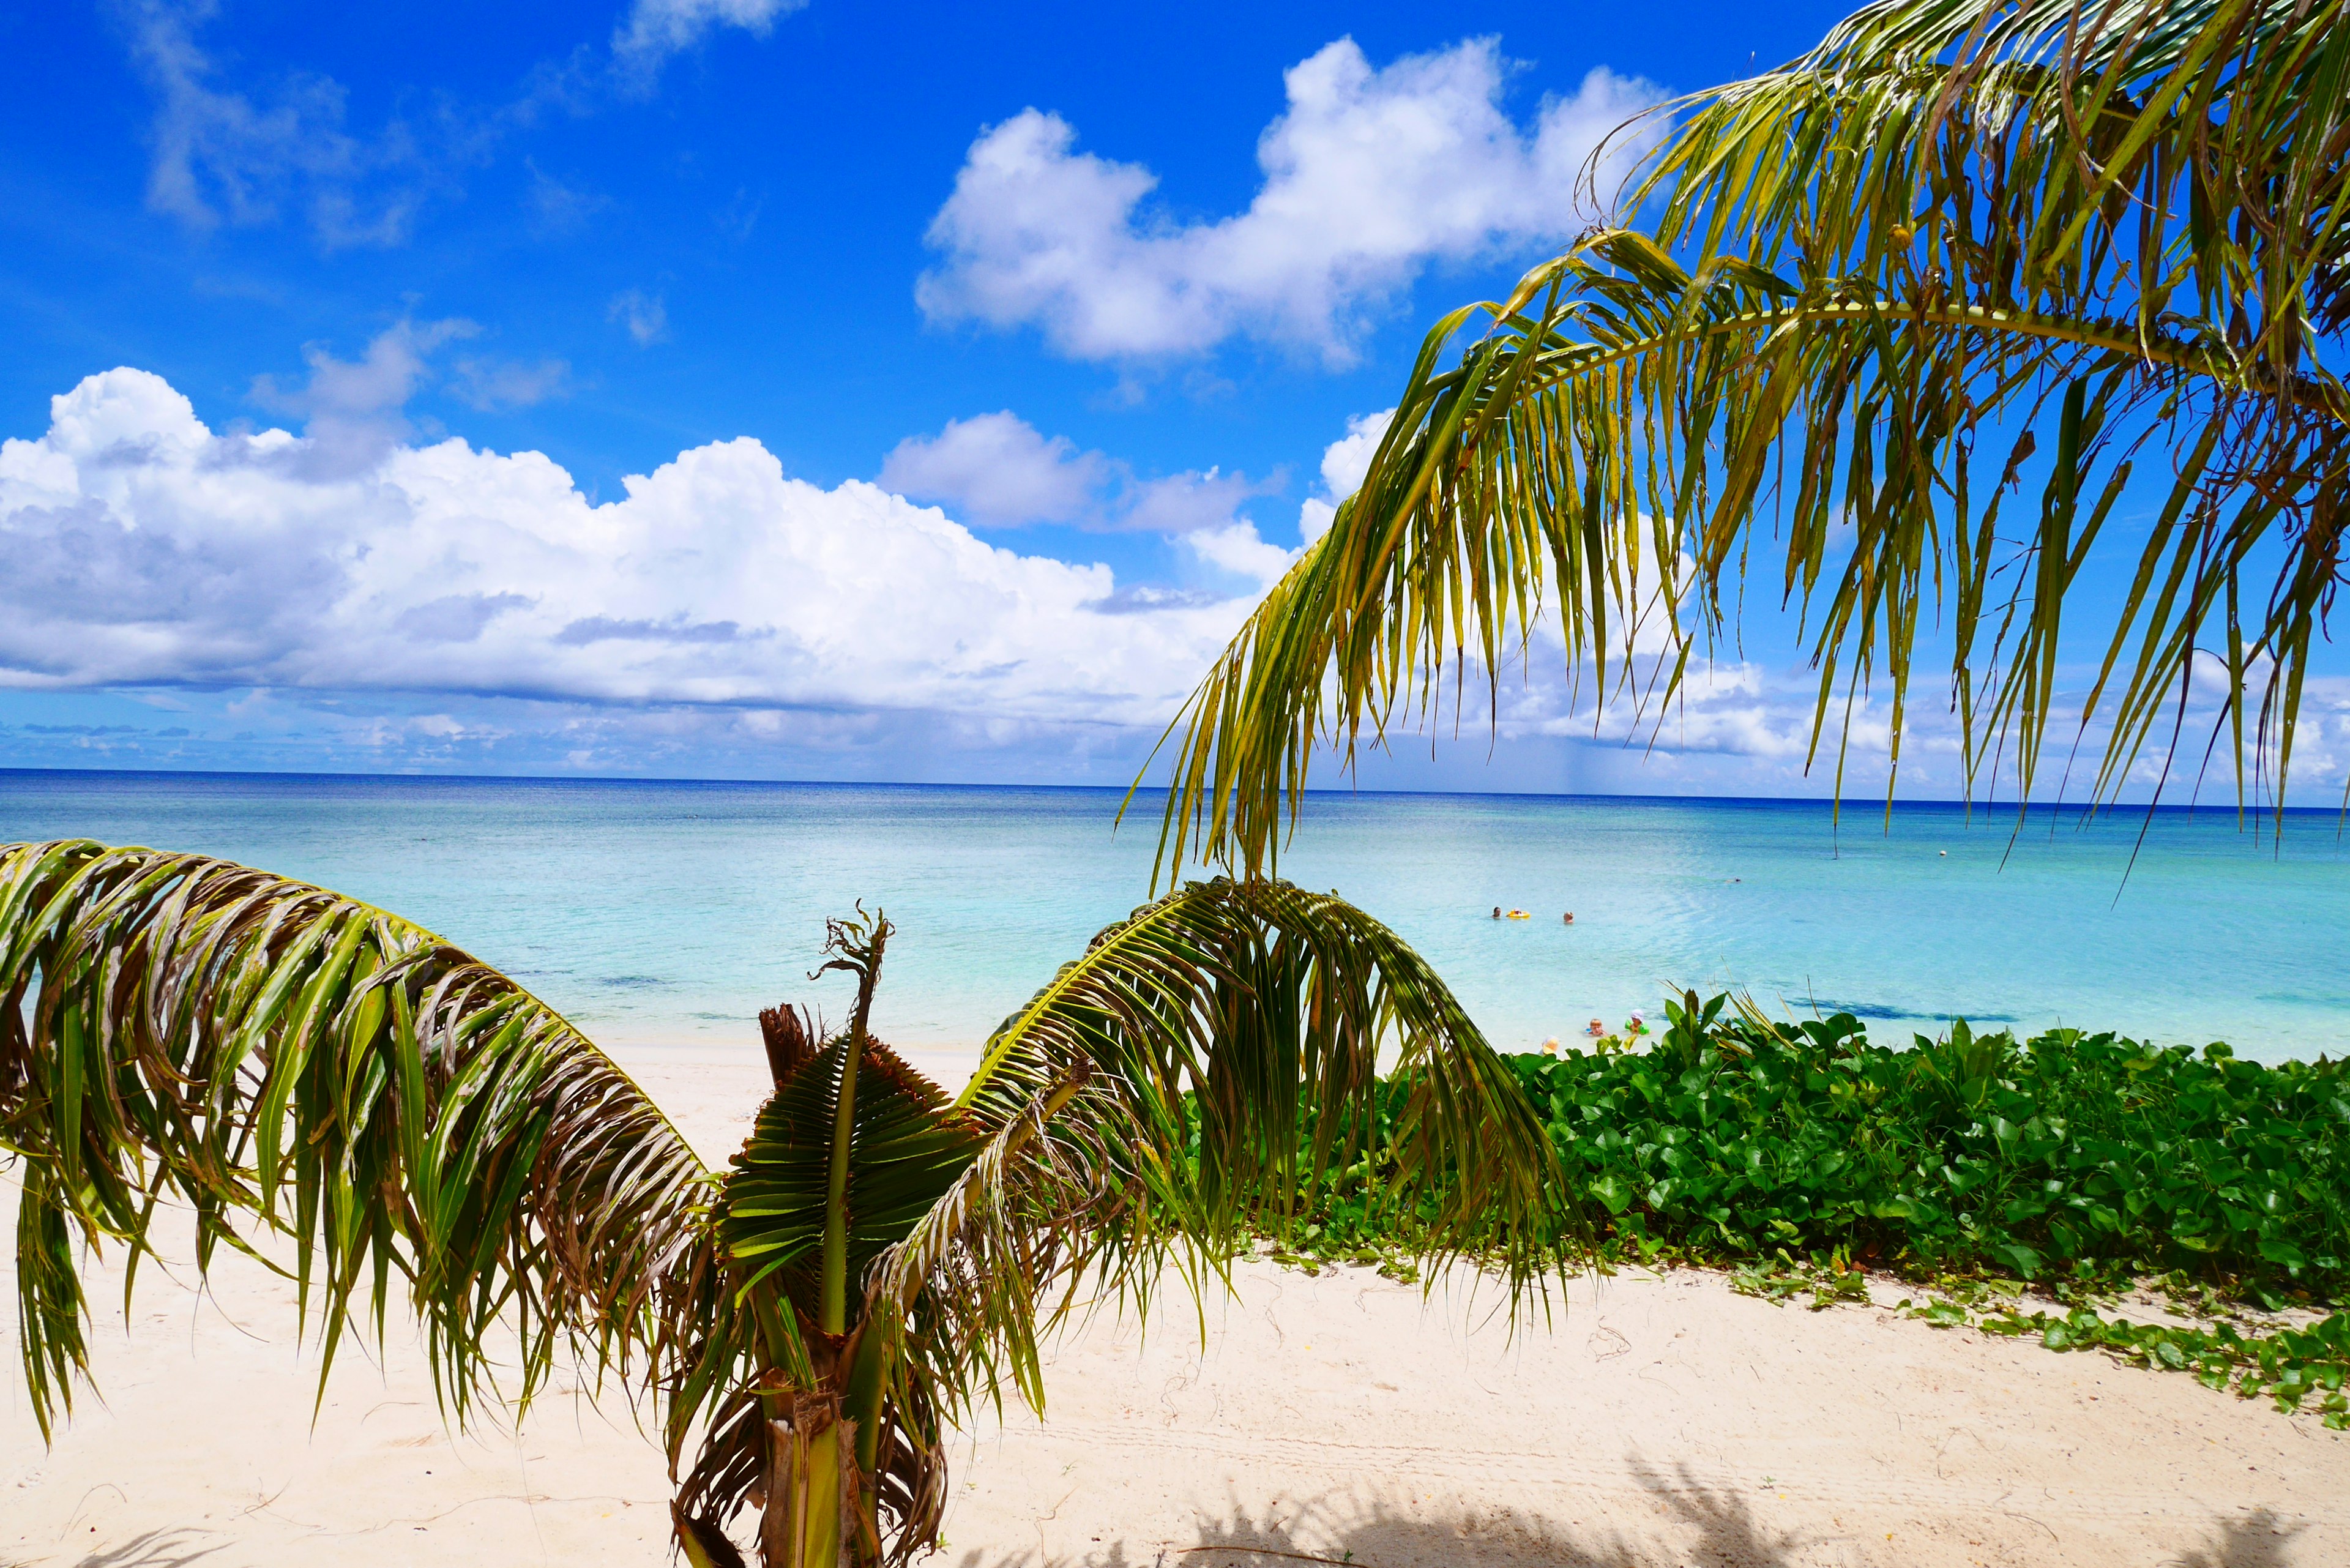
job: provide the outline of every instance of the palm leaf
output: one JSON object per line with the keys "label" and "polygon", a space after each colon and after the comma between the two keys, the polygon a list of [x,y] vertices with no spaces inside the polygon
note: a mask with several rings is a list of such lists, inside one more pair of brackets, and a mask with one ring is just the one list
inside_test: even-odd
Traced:
{"label": "palm leaf", "polygon": [[[2007,784],[2025,801],[2059,716],[2061,653],[2085,634],[2103,654],[2072,723],[2106,730],[2092,795],[2109,799],[2154,742],[2175,748],[2199,657],[2229,675],[2220,721],[2236,739],[2239,792],[2284,793],[2306,664],[2341,575],[2350,409],[2338,362],[2350,306],[2350,37],[2342,3],[2120,0],[2100,9],[1898,0],[1864,8],[1802,61],[1690,100],[1627,204],[1655,210],[1654,234],[1608,229],[1527,275],[1510,298],[1454,313],[1431,331],[1360,491],[1250,620],[1181,714],[1161,869],[1197,851],[1265,871],[1318,745],[1354,746],[1437,713],[1446,666],[1481,665],[1488,690],[1546,611],[1556,617],[1570,670],[1660,723],[1694,659],[1720,650],[1736,620],[1734,583],[1776,550],[1780,592],[1801,608],[1816,679],[1814,753],[1834,739],[1839,794],[1851,713],[1878,680],[1889,688],[1896,769],[1920,635],[1949,624],[1967,793]],[[2085,629],[2063,615],[2085,566],[2109,551],[2137,475],[2153,511],[2119,607]],[[1478,317],[1491,325],[1448,369],[1451,339]],[[2020,527],[2001,507],[2022,486],[2038,493]],[[2264,600],[2238,593],[2250,570],[2273,570]]]}
{"label": "palm leaf", "polygon": [[[1041,1402],[1034,1335],[1090,1292],[1095,1299],[1144,1298],[1170,1261],[1196,1293],[1256,1226],[1281,1231],[1300,1220],[1343,1173],[1367,1171],[1372,1195],[1420,1218],[1419,1242],[1433,1263],[1471,1250],[1499,1268],[1514,1295],[1557,1265],[1566,1212],[1549,1147],[1521,1092],[1440,979],[1392,932],[1345,901],[1276,883],[1217,880],[1188,886],[1104,929],[1076,961],[996,1030],[956,1105],[990,1139],[959,1182],[869,1277],[873,1296],[910,1309],[910,1371],[949,1416],[1008,1384]],[[1390,1131],[1376,1137],[1378,1075],[1384,1062],[1405,1088]]]}
{"label": "palm leaf", "polygon": [[[833,1040],[790,1076],[764,1106],[726,1181],[715,1218],[724,1247],[745,1291],[775,1276],[787,1299],[811,1324],[817,1316],[816,1262],[822,1241],[833,1119],[848,1039]],[[879,1253],[904,1238],[975,1157],[983,1140],[976,1129],[950,1116],[948,1096],[879,1042],[864,1042],[847,1193],[849,1276],[861,1281]]]}
{"label": "palm leaf", "polygon": [[326,1352],[321,1386],[346,1324],[402,1294],[425,1324],[436,1383],[459,1418],[489,1383],[485,1336],[501,1323],[520,1333],[519,1399],[526,1401],[567,1345],[642,1386],[663,1382],[730,1330],[703,1216],[715,1194],[708,1172],[648,1097],[561,1017],[486,965],[398,917],[338,895],[213,858],[69,841],[0,846],[0,1146],[26,1169],[18,1243],[21,1339],[36,1414],[46,1431],[84,1370],[75,1241],[143,1249],[159,1203],[184,1202],[199,1216],[199,1265],[252,1225],[292,1242],[307,1318],[317,1297]]}
{"label": "palm leaf", "polygon": [[[794,1013],[764,1017],[777,1085],[722,1189],[640,1090],[559,1017],[494,970],[395,916],[324,890],[210,858],[74,842],[0,846],[0,1148],[26,1172],[17,1250],[26,1370],[44,1429],[85,1369],[77,1241],[144,1249],[160,1204],[186,1203],[199,1215],[199,1262],[268,1232],[292,1244],[307,1315],[317,1294],[328,1360],[348,1322],[403,1297],[427,1324],[429,1364],[458,1419],[488,1390],[493,1331],[518,1330],[524,1401],[566,1346],[663,1397],[680,1540],[694,1562],[740,1561],[721,1527],[775,1470],[777,1412],[822,1408],[854,1435],[863,1495],[892,1526],[895,1560],[935,1541],[944,1501],[943,1427],[1007,1385],[1041,1404],[1038,1339],[1089,1283],[1109,1300],[1143,1296],[1170,1260],[1197,1292],[1253,1227],[1286,1228],[1341,1179],[1410,1210],[1431,1259],[1473,1250],[1499,1262],[1515,1296],[1556,1263],[1565,1214],[1547,1145],[1512,1079],[1438,979],[1391,932],[1341,901],[1265,882],[1195,884],[1113,926],[992,1037],[972,1083],[954,1103],[865,1032],[886,922],[837,926],[835,945],[863,975],[857,1022],[841,1038],[818,1044]],[[832,1324],[830,1251],[863,1294],[856,1321]],[[1401,1078],[1382,1122],[1382,1052]]]}

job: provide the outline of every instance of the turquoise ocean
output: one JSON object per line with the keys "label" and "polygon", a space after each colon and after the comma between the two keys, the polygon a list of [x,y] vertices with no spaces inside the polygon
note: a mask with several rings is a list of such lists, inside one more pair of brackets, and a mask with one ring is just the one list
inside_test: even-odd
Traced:
{"label": "turquoise ocean", "polygon": [[[1658,1010],[1668,991],[1743,989],[1773,1012],[1852,1011],[1889,1044],[1964,1015],[1979,1027],[2111,1029],[2167,1043],[2221,1040],[2264,1060],[2350,1050],[2350,852],[2334,811],[2293,813],[2282,836],[2240,828],[2233,810],[2037,814],[2019,832],[2013,813],[1926,805],[1847,804],[1840,826],[1818,801],[1315,794],[1281,869],[1302,886],[1339,890],[1392,926],[1433,962],[1502,1050]],[[876,1030],[907,1045],[974,1045],[1101,927],[1147,898],[1158,822],[1153,800],[1114,829],[1120,791],[1045,788],[0,772],[0,840],[81,836],[210,853],[328,886],[401,913],[504,969],[606,1044],[756,1047],[755,1010],[781,999],[818,1000],[837,1016],[845,992],[808,982],[827,916],[879,905],[896,924]],[[1528,921],[1492,920],[1494,905],[1529,910]]]}

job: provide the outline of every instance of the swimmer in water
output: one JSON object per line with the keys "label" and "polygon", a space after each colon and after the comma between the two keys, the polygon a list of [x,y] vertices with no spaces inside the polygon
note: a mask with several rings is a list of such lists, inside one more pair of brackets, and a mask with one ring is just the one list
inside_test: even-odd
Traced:
{"label": "swimmer in water", "polygon": [[1575,915],[1571,912],[1565,912],[1563,917],[1563,924],[1571,925],[1575,922]]}
{"label": "swimmer in water", "polygon": [[1499,921],[1503,917],[1503,910],[1499,905],[1493,907],[1492,918]]}

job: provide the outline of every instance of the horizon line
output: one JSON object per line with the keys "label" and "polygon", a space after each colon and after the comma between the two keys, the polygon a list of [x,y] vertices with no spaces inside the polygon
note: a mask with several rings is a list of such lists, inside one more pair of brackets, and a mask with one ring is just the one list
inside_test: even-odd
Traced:
{"label": "horizon line", "polygon": [[[628,787],[691,785],[702,787],[1015,791],[1163,795],[1169,786],[947,781],[802,779],[557,774],[176,768],[71,768],[0,764],[0,777],[44,777],[255,780],[452,784],[501,784]],[[1305,797],[1354,797],[1621,802],[1845,807],[1935,808],[1991,812],[2018,810],[2014,802],[1943,798],[1887,799],[1880,795],[1766,795],[1578,792],[1379,789],[1342,786],[1306,789]],[[2242,805],[2195,802],[2085,804],[2061,800],[2026,802],[2025,813],[2070,809],[2082,813],[2236,811],[2246,816],[2350,815],[2350,805]]]}

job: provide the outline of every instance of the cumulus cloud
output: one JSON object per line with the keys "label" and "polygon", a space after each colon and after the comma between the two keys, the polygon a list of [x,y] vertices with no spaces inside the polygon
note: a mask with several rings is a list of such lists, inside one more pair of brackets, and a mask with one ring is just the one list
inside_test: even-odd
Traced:
{"label": "cumulus cloud", "polygon": [[1073,522],[1096,509],[1098,492],[1115,481],[1115,466],[1098,452],[1080,452],[1066,436],[1045,437],[1008,410],[950,421],[936,437],[908,437],[885,459],[879,483],[910,497],[955,504],[972,523],[992,526]]}
{"label": "cumulus cloud", "polygon": [[358,360],[338,360],[324,345],[307,345],[302,352],[310,372],[305,385],[286,389],[270,374],[255,377],[250,393],[255,402],[275,411],[306,416],[308,439],[296,459],[308,473],[341,476],[366,469],[413,430],[402,410],[428,372],[428,356],[447,342],[478,335],[478,325],[460,317],[424,323],[402,320],[378,335]]}
{"label": "cumulus cloud", "polygon": [[[981,134],[927,237],[943,259],[917,286],[920,305],[936,321],[1037,327],[1062,354],[1113,361],[1200,353],[1238,333],[1314,352],[1336,366],[1353,362],[1359,339],[1386,306],[1431,262],[1468,260],[1506,248],[1563,242],[1597,216],[1583,174],[1605,135],[1661,95],[1652,84],[1596,68],[1573,93],[1545,100],[1523,130],[1502,107],[1512,67],[1490,37],[1374,67],[1351,38],[1340,38],[1286,72],[1287,107],[1259,139],[1263,182],[1246,212],[1212,222],[1173,223],[1144,207],[1159,179],[1147,168],[1076,151],[1076,130],[1059,116],[1030,109]],[[1614,149],[1595,189],[1607,194],[1643,142]]]}
{"label": "cumulus cloud", "polygon": [[1310,545],[1326,533],[1335,519],[1336,507],[1357,490],[1397,410],[1392,408],[1374,413],[1349,417],[1345,436],[1326,446],[1319,466],[1325,493],[1308,497],[1301,504],[1300,532],[1303,543]]}
{"label": "cumulus cloud", "polygon": [[[496,693],[605,705],[683,704],[851,711],[953,711],[962,722],[1161,723],[1247,611],[1248,597],[1172,595],[1155,604],[1121,597],[1111,570],[993,547],[944,514],[860,481],[825,490],[792,478],[756,440],[712,442],[625,481],[622,498],[596,505],[543,453],[480,452],[460,440],[385,445],[358,467],[347,447],[322,460],[318,435],[215,433],[161,377],[118,368],[55,398],[47,433],[0,443],[0,685],[39,690],[132,685],[421,693]],[[413,375],[414,327],[359,363],[315,361],[310,386],[285,396],[321,418],[382,402]],[[1257,569],[1236,534],[1199,546],[1238,570]]]}
{"label": "cumulus cloud", "polygon": [[1243,472],[1225,473],[1220,467],[1212,467],[1203,472],[1189,472],[1137,483],[1124,499],[1118,516],[1119,526],[1174,535],[1228,528],[1236,521],[1238,509],[1251,498],[1281,489],[1285,482],[1278,475],[1265,480],[1253,480]]}
{"label": "cumulus cloud", "polygon": [[[1198,572],[1182,587],[1120,586],[1109,569],[999,548],[940,512],[860,481],[825,490],[790,477],[757,441],[714,441],[625,481],[619,499],[595,504],[543,453],[488,453],[458,440],[390,441],[360,464],[310,433],[218,433],[161,377],[125,368],[92,377],[54,400],[47,432],[0,445],[0,685],[24,691],[142,688],[170,707],[172,689],[216,711],[205,729],[254,730],[239,705],[306,704],[300,725],[390,758],[529,756],[542,765],[643,766],[650,757],[887,737],[912,755],[931,734],[966,748],[1019,747],[1039,733],[1130,734],[1164,722],[1269,583],[1295,558],[1237,516],[1175,536]],[[1532,667],[1507,666],[1493,711],[1475,670],[1463,688],[1465,730],[1492,719],[1502,738],[1622,744],[1638,755],[1721,759],[1717,783],[1748,764],[1783,788],[1802,770],[1813,693],[1804,675],[1729,662],[1696,670],[1672,709],[1577,706],[1549,625],[1537,628]],[[321,416],[383,404],[414,371],[398,357],[431,328],[413,325],[369,362],[339,362],[283,397]],[[1950,768],[1947,728],[1914,701],[1904,772],[1920,782]],[[153,761],[189,737],[144,728],[138,736],[75,738]],[[2350,735],[2350,700],[2328,693],[2327,736]],[[1865,709],[1856,748],[1882,752],[1883,716]],[[1659,628],[1640,639],[1645,659],[1663,646]],[[309,757],[262,748],[248,762]],[[259,693],[220,709],[223,689]]]}
{"label": "cumulus cloud", "polygon": [[1326,447],[1318,468],[1332,501],[1341,501],[1351,495],[1360,485],[1397,410],[1393,407],[1371,414],[1353,416],[1347,422],[1347,435]]}
{"label": "cumulus cloud", "polygon": [[1263,540],[1253,524],[1243,519],[1211,528],[1199,529],[1181,535],[1181,544],[1201,562],[1213,568],[1253,583],[1260,592],[1283,576],[1296,558],[1295,553]]}
{"label": "cumulus cloud", "polygon": [[1066,436],[1045,437],[1009,410],[948,422],[938,435],[909,437],[886,458],[879,483],[912,498],[951,505],[974,524],[993,527],[1049,522],[1178,535],[1232,528],[1247,501],[1286,487],[1283,474],[1259,480],[1218,467],[1144,479],[1128,464],[1097,451],[1081,451]]}

